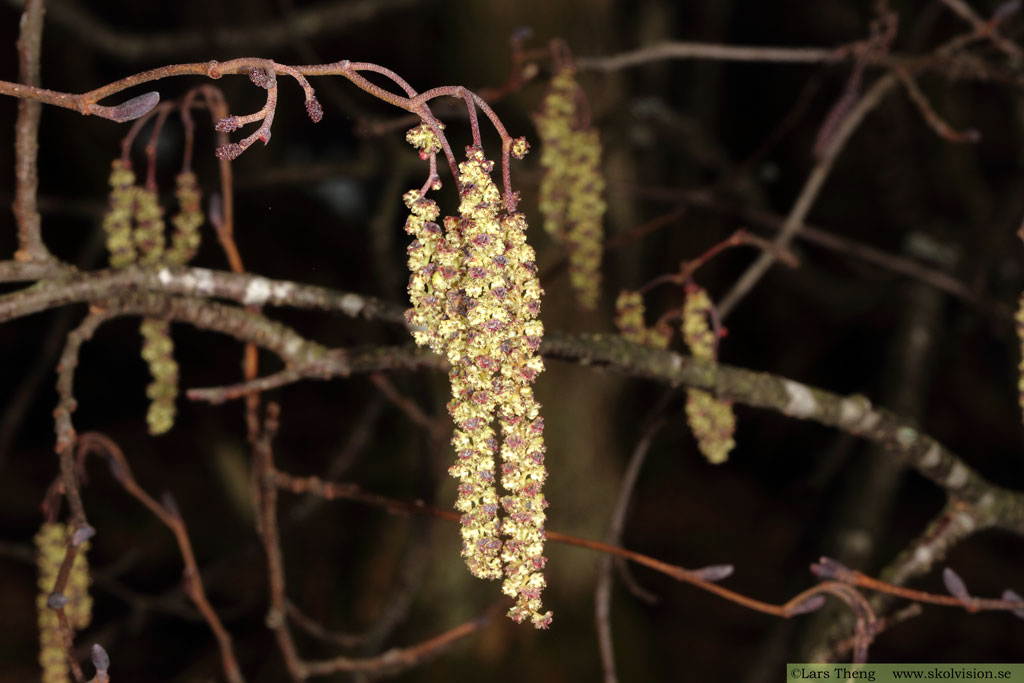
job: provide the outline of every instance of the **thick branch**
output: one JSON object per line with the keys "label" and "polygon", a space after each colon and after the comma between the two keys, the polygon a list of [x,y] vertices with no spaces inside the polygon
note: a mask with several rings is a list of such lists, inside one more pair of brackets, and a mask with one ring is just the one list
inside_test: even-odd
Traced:
{"label": "thick branch", "polygon": [[[702,388],[734,401],[821,423],[864,437],[889,449],[959,501],[975,506],[979,526],[993,524],[1024,533],[1024,496],[992,485],[937,441],[919,431],[910,422],[882,408],[874,408],[865,397],[844,397],[778,376],[698,360],[670,352],[647,349],[629,343],[614,335],[564,335],[549,333],[541,349],[549,357],[605,366],[627,375],[646,377],[669,385]],[[131,286],[165,292],[229,296],[244,303],[271,303],[337,310],[396,321],[397,309],[354,295],[255,276],[221,273],[199,269],[163,269],[153,272],[139,268],[72,276],[69,284],[47,281],[0,298],[0,322],[73,301],[100,301]],[[331,351],[264,317],[231,306],[195,299],[136,291],[103,304],[110,315],[143,315],[193,324],[274,351],[289,367],[287,379],[344,377],[356,370],[439,365],[441,360],[423,351],[406,348],[385,348],[361,353],[355,366],[351,353]],[[222,390],[241,396],[247,391],[245,385]],[[275,380],[274,387],[287,383]]]}
{"label": "thick branch", "polygon": [[[165,267],[158,270],[133,266],[122,269],[114,269],[68,275],[63,279],[44,280],[31,287],[0,297],[0,322],[71,303],[93,301],[136,291],[158,291],[168,294],[229,299],[247,305],[270,305],[339,312],[349,316],[383,320],[398,324],[405,323],[402,310],[372,298],[311,285],[269,279],[246,274],[217,271],[201,268]],[[12,269],[30,271],[16,274],[22,279],[38,274],[38,269],[27,267]]]}
{"label": "thick branch", "polygon": [[671,385],[700,388],[736,402],[777,411],[791,417],[810,420],[854,434],[883,446],[943,489],[954,499],[975,508],[973,514],[979,526],[994,525],[1024,534],[1024,494],[1001,488],[986,480],[936,440],[920,431],[907,420],[883,408],[873,407],[867,398],[860,396],[845,397],[778,376],[695,359],[670,352],[648,349],[634,345],[614,335],[562,335],[548,333],[542,348],[543,355],[593,365],[601,365],[620,373],[648,378]]}

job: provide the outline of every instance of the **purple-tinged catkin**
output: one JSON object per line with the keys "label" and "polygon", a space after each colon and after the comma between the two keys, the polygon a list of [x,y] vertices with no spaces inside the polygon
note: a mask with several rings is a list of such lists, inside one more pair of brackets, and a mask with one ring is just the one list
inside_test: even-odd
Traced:
{"label": "purple-tinged catkin", "polygon": [[[533,250],[525,241],[526,222],[521,213],[510,214],[490,174],[494,167],[479,147],[467,147],[466,160],[459,165],[459,217],[445,217],[443,230],[435,222],[440,212],[434,203],[413,190],[404,196],[410,213],[405,230],[414,238],[408,247],[411,309],[406,313],[417,344],[430,346],[449,361],[452,397],[447,407],[456,425],[452,440],[457,460],[448,472],[459,482],[456,509],[461,512],[462,554],[472,574],[481,578],[504,578],[503,591],[516,600],[508,615],[518,622],[528,618],[540,629],[549,626],[552,613],[541,613],[540,594],[545,585],[543,548],[546,501],[540,491],[546,476],[544,465],[543,421],[532,392],[532,383],[544,367],[537,352],[544,329],[538,319],[541,294]],[[423,125],[409,131],[407,139],[424,157],[438,152],[440,144],[430,127]],[[502,435],[500,472],[495,469],[495,456],[499,451],[497,425]],[[498,501],[498,479],[507,493]]]}
{"label": "purple-tinged catkin", "polygon": [[573,67],[567,65],[556,73],[534,119],[542,143],[541,164],[544,171],[540,188],[539,208],[544,218],[545,229],[555,239],[565,244],[568,251],[571,285],[581,306],[589,311],[596,307],[600,292],[600,268],[603,250],[603,218],[606,208],[604,197],[605,183],[600,169],[601,145],[597,131],[590,127],[579,127],[580,115],[578,103],[582,93]]}
{"label": "purple-tinged catkin", "polygon": [[628,290],[622,290],[616,299],[614,324],[624,338],[629,341],[641,345],[661,349],[667,349],[671,340],[673,330],[665,324],[660,322],[652,328],[646,327],[644,320],[645,311],[642,296],[639,292]]}
{"label": "purple-tinged catkin", "polygon": [[[716,398],[707,391],[690,388],[687,392],[686,414],[689,426],[697,440],[699,449],[711,464],[724,463],[735,444],[733,437],[735,432],[735,416],[730,402]],[[692,284],[687,286],[683,310],[682,335],[692,355],[698,359],[715,360],[717,355],[717,336],[708,324],[708,317],[713,311],[713,305],[705,289]]]}

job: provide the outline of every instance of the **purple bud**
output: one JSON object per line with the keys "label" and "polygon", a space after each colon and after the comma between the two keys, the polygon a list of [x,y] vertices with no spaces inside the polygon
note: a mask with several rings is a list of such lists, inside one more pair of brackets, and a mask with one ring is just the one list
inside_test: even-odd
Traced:
{"label": "purple bud", "polygon": [[271,80],[267,72],[263,68],[255,67],[249,71],[250,80],[258,87],[266,89],[270,87],[271,83]]}
{"label": "purple bud", "polygon": [[[1024,598],[1023,598],[1013,590],[1007,589],[1002,594],[1002,600],[1009,602],[1024,602]],[[1011,611],[1013,615],[1024,620],[1024,609],[1016,609]]]}
{"label": "purple bud", "polygon": [[151,111],[160,102],[160,96],[158,92],[152,91],[136,97],[112,107],[93,104],[89,109],[90,113],[121,123],[138,119]]}
{"label": "purple bud", "polygon": [[228,143],[230,144],[223,145],[217,148],[215,154],[219,159],[234,160],[243,153],[244,149],[238,143]]}
{"label": "purple bud", "polygon": [[87,524],[77,529],[76,529],[71,538],[71,545],[78,547],[96,534],[96,529]]}
{"label": "purple bud", "polygon": [[98,673],[106,674],[109,671],[110,661],[108,654],[102,646],[98,644],[94,644],[91,649],[91,659],[94,666]]}
{"label": "purple bud", "polygon": [[734,571],[733,565],[725,564],[713,565],[692,571],[692,574],[705,581],[712,582],[716,582],[724,579],[730,576]]}
{"label": "purple bud", "polygon": [[215,126],[215,130],[219,132],[232,132],[241,127],[238,116],[228,116],[218,121]]}
{"label": "purple bud", "polygon": [[946,567],[943,571],[942,576],[943,582],[948,592],[962,603],[967,604],[971,602],[971,597],[962,578],[950,567]]}
{"label": "purple bud", "polygon": [[311,96],[305,103],[307,114],[314,123],[319,123],[323,117],[323,107],[315,96]]}
{"label": "purple bud", "polygon": [[821,557],[817,563],[812,563],[811,567],[811,571],[817,578],[844,581],[849,577],[850,571],[849,569],[834,559],[826,557]]}
{"label": "purple bud", "polygon": [[822,595],[815,595],[803,601],[790,609],[789,612],[792,615],[800,615],[813,612],[821,608],[825,603],[825,597]]}

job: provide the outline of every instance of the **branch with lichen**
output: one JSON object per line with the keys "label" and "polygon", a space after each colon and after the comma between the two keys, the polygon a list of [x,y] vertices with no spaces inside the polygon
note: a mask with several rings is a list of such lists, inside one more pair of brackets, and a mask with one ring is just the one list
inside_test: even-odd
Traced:
{"label": "branch with lichen", "polygon": [[[540,347],[544,356],[604,368],[622,374],[650,379],[665,384],[701,389],[742,404],[774,410],[788,416],[811,420],[880,443],[960,501],[978,505],[979,526],[998,526],[1024,534],[1024,497],[988,482],[952,452],[902,418],[882,408],[875,407],[863,396],[845,397],[778,376],[706,361],[664,350],[644,348],[615,335],[568,335],[549,331]],[[132,268],[73,275],[68,279],[43,280],[36,286],[0,297],[0,323],[73,302],[110,300],[108,312],[119,315],[161,315],[268,347],[295,369],[287,380],[344,376],[352,370],[347,355],[308,341],[283,325],[227,305],[196,298],[203,295],[229,298],[244,304],[254,298],[271,305],[333,311],[395,323],[403,318],[400,310],[368,297],[284,281],[196,268],[165,268],[155,273]],[[385,367],[441,367],[441,358],[407,348],[393,347],[376,351]],[[111,300],[120,291],[123,297]]]}

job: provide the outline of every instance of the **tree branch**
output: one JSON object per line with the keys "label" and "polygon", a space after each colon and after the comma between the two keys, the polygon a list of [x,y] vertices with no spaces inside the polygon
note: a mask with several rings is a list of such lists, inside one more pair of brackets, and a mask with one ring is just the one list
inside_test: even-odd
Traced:
{"label": "tree branch", "polygon": [[[19,246],[14,259],[24,262],[45,262],[53,260],[41,238],[41,221],[37,205],[38,171],[37,162],[39,126],[42,106],[39,102],[20,100],[18,107],[18,114],[15,126],[15,173],[16,185],[13,206]],[[28,0],[22,17],[17,48],[19,59],[19,79],[25,84],[38,87],[41,81],[39,60],[43,25],[44,0]]]}

